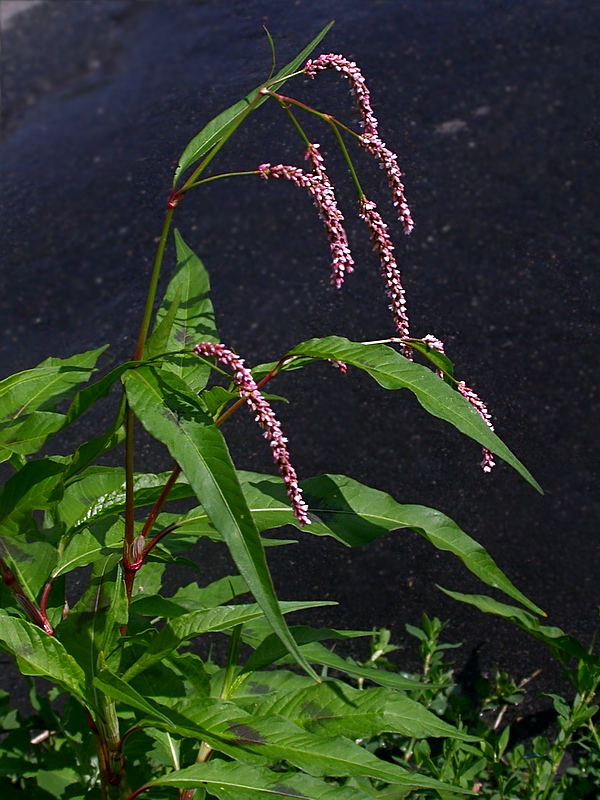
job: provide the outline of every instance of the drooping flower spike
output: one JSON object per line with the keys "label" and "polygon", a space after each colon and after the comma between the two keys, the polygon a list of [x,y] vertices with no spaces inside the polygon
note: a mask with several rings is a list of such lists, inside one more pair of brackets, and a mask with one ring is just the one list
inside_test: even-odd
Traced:
{"label": "drooping flower spike", "polygon": [[357,103],[363,129],[366,135],[377,135],[378,122],[371,107],[369,90],[366,85],[364,77],[355,62],[349,60],[338,54],[329,53],[320,55],[317,59],[309,59],[304,66],[304,71],[307,76],[314,78],[316,74],[327,69],[334,69],[344,75],[349,81],[352,93]]}
{"label": "drooping flower spike", "polygon": [[385,172],[392,194],[393,203],[397,211],[398,217],[402,224],[405,235],[410,234],[415,226],[404,192],[404,185],[402,181],[402,173],[397,162],[397,155],[387,148],[384,142],[376,135],[365,135],[360,137],[361,145],[379,160],[381,169]]}
{"label": "drooping flower spike", "polygon": [[333,187],[326,173],[321,155],[318,151],[318,145],[310,144],[306,156],[313,165],[313,173],[308,173],[296,167],[282,164],[273,165],[266,163],[259,166],[258,171],[263,179],[285,179],[308,190],[323,222],[329,239],[332,256],[332,282],[338,289],[342,285],[345,275],[353,271],[353,261],[343,223],[344,218],[337,204]]}
{"label": "drooping flower spike", "polygon": [[[406,308],[405,293],[401,281],[400,273],[393,252],[394,248],[387,230],[387,227],[378,211],[375,203],[364,197],[360,202],[359,214],[367,224],[373,246],[379,257],[382,273],[386,286],[386,291],[390,301],[390,308],[396,330],[401,338],[407,338],[409,334],[409,323]],[[402,345],[401,349],[406,358],[412,359],[411,349],[406,345]]]}
{"label": "drooping flower spike", "polygon": [[378,135],[378,122],[371,106],[370,93],[366,85],[364,77],[356,64],[340,55],[329,53],[305,62],[304,73],[313,79],[318,72],[328,69],[335,69],[347,78],[358,107],[363,133],[359,140],[364,148],[378,159],[380,166],[385,173],[392,193],[393,202],[405,233],[409,234],[414,228],[414,223],[405,197],[401,171],[398,165],[397,155],[388,148]]}
{"label": "drooping flower spike", "polygon": [[213,357],[232,369],[233,373],[232,379],[236,386],[238,393],[246,402],[254,414],[254,418],[263,430],[263,435],[270,443],[273,459],[284,482],[294,515],[302,525],[310,524],[311,520],[308,516],[308,507],[302,498],[302,491],[299,486],[296,472],[291,464],[286,446],[287,440],[282,433],[280,424],[266,399],[262,395],[250,372],[244,365],[244,360],[220,343],[201,342],[194,347],[194,353],[207,357]]}
{"label": "drooping flower spike", "polygon": [[[462,381],[458,381],[456,387],[458,392],[470,403],[492,431],[494,431],[494,427],[491,421],[491,416],[485,404],[477,394]],[[421,340],[443,355],[446,355],[443,342],[430,333]],[[485,446],[482,450],[483,455],[481,465],[484,472],[489,473],[495,465],[492,453]],[[438,369],[437,374],[443,377]]]}

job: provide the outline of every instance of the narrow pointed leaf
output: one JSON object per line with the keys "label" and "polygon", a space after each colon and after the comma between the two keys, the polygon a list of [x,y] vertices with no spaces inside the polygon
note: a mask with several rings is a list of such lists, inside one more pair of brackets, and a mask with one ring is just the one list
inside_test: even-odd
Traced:
{"label": "narrow pointed leaf", "polygon": [[456,600],[471,605],[483,612],[507,619],[529,634],[543,642],[551,649],[557,649],[578,660],[584,661],[596,669],[600,668],[600,658],[589,653],[579,642],[569,635],[565,634],[560,628],[540,624],[538,619],[522,609],[507,605],[485,595],[465,594],[448,590],[442,587],[438,587],[446,594]]}
{"label": "narrow pointed leaf", "polygon": [[319,685],[314,685],[292,692],[288,690],[259,699],[252,710],[253,714],[260,716],[280,715],[311,732],[328,736],[341,735],[351,739],[368,738],[385,732],[396,733],[415,738],[440,737],[457,738],[466,741],[478,741],[478,737],[472,736],[446,723],[419,703],[399,692],[383,688],[356,689],[339,681],[328,680]]}
{"label": "narrow pointed leaf", "polygon": [[[117,668],[119,659],[119,627],[127,623],[127,604],[119,562],[121,554],[113,553],[95,563],[86,590],[80,599],[70,611],[68,616],[56,629],[56,635],[83,669],[90,687],[97,670],[99,653],[103,653],[104,661],[112,668]],[[116,523],[117,528],[122,530],[122,523]]]}
{"label": "narrow pointed leaf", "polygon": [[18,659],[20,670],[23,674],[47,678],[80,700],[84,700],[84,675],[82,670],[60,642],[31,623],[11,616],[0,610],[0,645]]}
{"label": "narrow pointed leaf", "polygon": [[[258,92],[265,84],[260,85],[235,104],[222,112],[214,118],[189,142],[180,158],[173,180],[173,186],[175,186],[181,174],[191,166],[223,139],[230,136],[243,120],[251,108],[255,109],[263,103],[266,98],[260,98]],[[269,81],[269,88],[276,91],[284,84],[288,76],[299,69],[306,59],[327,33],[332,23],[328,23],[319,33],[302,51]]]}
{"label": "narrow pointed leaf", "polygon": [[296,772],[274,772],[266,768],[252,767],[241,763],[219,760],[213,760],[204,764],[197,764],[168,774],[150,782],[147,786],[172,786],[184,789],[205,789],[221,800],[264,800],[270,798],[311,798],[311,800],[372,800],[372,795],[351,787],[345,787]]}
{"label": "narrow pointed leaf", "polygon": [[164,444],[183,471],[214,526],[223,536],[236,565],[273,628],[303,668],[316,677],[309,665],[303,658],[288,630],[280,610],[269,573],[261,540],[244,497],[224,439],[208,413],[201,408],[195,394],[189,391],[185,383],[172,373],[160,372],[148,367],[141,367],[125,374],[123,378],[129,402],[136,416],[149,433]]}
{"label": "narrow pointed leaf", "polygon": [[[350,658],[345,659],[329,650],[318,642],[312,642],[301,647],[303,654],[313,665],[325,666],[356,678],[363,678],[381,686],[404,691],[413,691],[424,687],[419,681],[404,677],[398,674],[384,670],[360,666]],[[432,684],[427,684],[427,688],[437,688]]]}
{"label": "narrow pointed leaf", "polygon": [[15,421],[7,421],[0,424],[0,462],[7,461],[15,453],[25,456],[38,452],[48,438],[63,428],[66,420],[65,415],[59,413],[47,411],[36,411],[19,418]]}
{"label": "narrow pointed leaf", "polygon": [[161,307],[163,311],[160,320],[157,318],[152,333],[145,342],[143,350],[143,360],[148,360],[165,353],[169,350],[168,344],[172,326],[178,311],[181,297],[181,286],[177,286],[171,298],[164,298]]}
{"label": "narrow pointed leaf", "polygon": [[[350,478],[340,475],[322,475],[302,482],[303,496],[308,505],[312,523],[307,532],[316,535],[328,535],[349,546],[357,546],[371,541],[387,532],[407,528],[415,531],[439,550],[450,552],[484,583],[503,592],[535,613],[544,613],[514,586],[479,543],[461,530],[455,522],[440,512],[424,506],[399,504],[388,494],[368,487]],[[259,531],[285,524],[298,525],[285,499],[285,491],[282,483],[278,477],[248,473],[240,473],[243,489]]]}
{"label": "narrow pointed leaf", "polygon": [[398,765],[381,760],[354,742],[340,736],[323,736],[309,733],[283,717],[272,715],[265,717],[245,714],[235,709],[239,717],[217,719],[209,706],[205,711],[200,703],[189,709],[198,725],[209,730],[212,737],[218,737],[224,743],[217,748],[229,754],[234,754],[237,760],[268,765],[284,760],[315,777],[335,777],[364,776],[396,785],[418,788],[447,789],[447,785],[422,775],[413,774]]}
{"label": "narrow pointed leaf", "polygon": [[529,483],[541,493],[541,488],[525,467],[489,427],[465,398],[437,377],[430,369],[410,361],[387,345],[368,345],[352,342],[342,337],[331,336],[326,338],[309,340],[293,348],[287,355],[300,355],[314,358],[341,361],[365,371],[383,387],[390,390],[407,389],[413,392],[420,404],[432,415],[443,419],[509,464]]}
{"label": "narrow pointed leaf", "polygon": [[[260,623],[256,623],[243,630],[243,640],[255,648],[244,667],[244,672],[251,673],[262,669],[276,662],[287,655],[282,643]],[[300,645],[328,640],[343,640],[372,636],[372,631],[337,630],[328,628],[314,628],[307,626],[293,626],[290,630],[296,642]]]}
{"label": "narrow pointed leaf", "polygon": [[[183,642],[206,633],[227,631],[240,624],[248,623],[263,617],[264,613],[258,604],[222,606],[187,613],[169,621],[161,630],[141,655],[123,676],[127,682],[177,649]],[[308,601],[304,602],[280,602],[281,613],[288,613],[299,610],[336,604],[325,601]]]}
{"label": "narrow pointed leaf", "polygon": [[[210,284],[208,274],[201,261],[187,245],[177,230],[174,234],[176,248],[177,262],[162,303],[156,315],[155,333],[163,325],[172,307],[177,305],[164,346],[163,352],[190,350],[201,341],[218,341],[213,307],[209,297]],[[206,362],[189,353],[168,356],[165,366],[183,379],[191,390],[198,392],[204,388],[211,370]]]}
{"label": "narrow pointed leaf", "polygon": [[94,369],[97,359],[107,346],[65,359],[49,358],[33,369],[11,375],[0,382],[0,422],[18,419],[37,410],[54,410],[59,402],[70,397],[76,392],[77,386],[88,379]]}
{"label": "narrow pointed leaf", "polygon": [[29,462],[10,478],[4,485],[0,493],[0,526],[5,533],[16,535],[25,531],[28,525],[34,525],[31,515],[32,510],[49,508],[60,500],[61,489],[60,485],[63,474],[68,466],[68,459],[54,458],[46,458]]}

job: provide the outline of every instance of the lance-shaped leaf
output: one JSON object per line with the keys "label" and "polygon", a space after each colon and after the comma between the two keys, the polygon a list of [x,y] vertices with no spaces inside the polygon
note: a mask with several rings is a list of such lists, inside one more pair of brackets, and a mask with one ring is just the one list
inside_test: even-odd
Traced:
{"label": "lance-shaped leaf", "polygon": [[[174,352],[186,349],[191,350],[199,341],[218,341],[213,307],[209,297],[210,284],[208,274],[201,261],[186,244],[177,230],[174,232],[177,262],[161,305],[157,312],[155,327],[151,339],[166,322],[169,314],[173,313],[172,319],[166,336],[164,340],[162,352]],[[169,354],[164,367],[171,370],[186,382],[189,389],[198,392],[204,388],[211,370],[206,362],[189,353]],[[170,311],[176,305],[174,313]]]}
{"label": "lance-shaped leaf", "polygon": [[558,650],[571,657],[583,661],[596,669],[600,668],[600,658],[589,653],[576,639],[565,633],[558,627],[541,625],[537,618],[522,609],[507,605],[485,595],[465,594],[448,590],[442,587],[438,587],[446,594],[456,600],[472,605],[483,612],[507,619],[529,634],[545,643],[550,650]]}
{"label": "lance-shaped leaf", "polygon": [[65,415],[54,413],[58,404],[74,395],[79,384],[88,380],[100,355],[106,348],[102,347],[67,359],[49,358],[36,367],[10,376],[0,382],[0,461],[8,460],[13,452],[25,455],[36,452],[49,436],[61,429],[66,423]]}
{"label": "lance-shaped leaf", "polygon": [[[383,670],[359,665],[351,658],[344,658],[331,651],[317,641],[313,641],[300,647],[305,658],[313,665],[323,666],[336,670],[352,677],[365,679],[382,686],[403,691],[413,691],[421,689],[423,685],[417,680],[405,677],[399,674]],[[427,688],[440,688],[442,687],[432,684],[427,684]],[[285,663],[285,659],[280,659],[280,663]]]}
{"label": "lance-shaped leaf", "polygon": [[410,361],[387,345],[368,345],[352,342],[342,337],[334,336],[309,340],[294,347],[287,355],[297,355],[343,362],[365,371],[383,387],[390,390],[407,389],[413,393],[419,402],[429,413],[446,421],[509,464],[529,483],[541,493],[541,488],[525,467],[490,428],[466,399],[440,379],[430,369]]}
{"label": "lance-shaped leaf", "polygon": [[[196,162],[212,148],[231,135],[251,110],[256,108],[263,103],[266,98],[259,95],[259,91],[265,84],[263,83],[235,104],[222,112],[214,118],[189,142],[180,158],[173,180],[174,188],[182,173]],[[268,83],[270,89],[276,91],[282,86],[290,75],[299,69],[306,59],[327,33],[332,23],[328,23],[319,33],[301,52],[271,79]]]}
{"label": "lance-shaped leaf", "polygon": [[[268,629],[265,625],[258,622],[246,627],[242,633],[243,640],[255,648],[244,667],[244,673],[255,672],[278,661],[287,655],[282,644]],[[327,628],[314,628],[307,626],[293,626],[290,630],[296,642],[300,645],[328,640],[347,640],[355,638],[368,637],[372,635],[372,631],[350,630],[338,630]]]}
{"label": "lance-shaped leaf", "polygon": [[328,735],[340,735],[353,739],[372,737],[384,732],[400,734],[418,739],[430,737],[449,737],[469,741],[479,741],[476,737],[459,730],[445,722],[422,705],[399,692],[378,687],[359,690],[339,681],[327,680],[320,685],[314,685],[290,692],[289,689],[257,699],[252,713],[259,716],[280,715],[313,733]]}
{"label": "lance-shaped leaf", "polygon": [[[485,584],[500,591],[539,615],[545,613],[514,586],[479,543],[461,530],[455,522],[440,512],[424,506],[399,504],[388,494],[368,487],[346,476],[332,474],[319,476],[302,482],[303,496],[308,505],[312,523],[308,530],[310,534],[331,536],[348,546],[357,546],[371,541],[386,532],[407,528],[415,531],[438,549],[452,553],[475,575]],[[287,524],[298,525],[287,503],[283,485],[279,477],[239,472],[244,492],[259,531]]]}
{"label": "lance-shaped leaf", "polygon": [[6,461],[15,453],[24,456],[32,454],[38,451],[50,436],[64,428],[66,418],[63,414],[47,411],[37,411],[12,421],[0,423],[0,462]]}
{"label": "lance-shaped leaf", "polygon": [[63,474],[70,460],[57,457],[34,460],[26,464],[6,482],[0,493],[0,526],[5,534],[18,535],[34,525],[30,511],[50,508],[59,500],[62,490],[60,485]]}
{"label": "lance-shaped leaf", "polygon": [[314,800],[372,800],[372,795],[351,787],[345,787],[296,772],[275,772],[265,768],[249,766],[241,763],[213,759],[207,763],[194,765],[168,774],[150,782],[148,788],[156,786],[172,786],[184,789],[204,789],[221,800],[265,800],[281,798],[310,798]]}
{"label": "lance-shaped leaf", "polygon": [[232,708],[228,715],[228,708],[222,708],[216,714],[213,708],[201,702],[195,704],[191,703],[182,711],[201,727],[209,730],[211,738],[222,741],[216,748],[243,762],[271,764],[284,760],[315,777],[338,777],[363,776],[400,786],[415,788],[448,789],[445,784],[425,776],[413,774],[401,767],[381,760],[354,742],[340,736],[328,736],[309,733],[285,718],[275,715],[260,717],[246,714],[238,709]]}
{"label": "lance-shaped leaf", "polygon": [[[184,641],[211,632],[223,632],[241,624],[248,623],[263,617],[264,613],[258,604],[222,606],[187,613],[170,620],[156,636],[142,654],[122,677],[127,681],[175,651]],[[336,604],[328,601],[307,601],[303,602],[280,602],[281,613],[289,613],[299,610]]]}
{"label": "lance-shaped leaf", "polygon": [[[97,671],[99,654],[103,653],[104,662],[113,668],[117,668],[119,659],[119,627],[127,623],[128,615],[128,607],[119,563],[120,553],[112,553],[95,563],[85,592],[69,613],[67,617],[57,628],[55,633],[68,651],[77,661],[85,673],[89,688]],[[122,523],[118,522],[114,524],[122,534]]]}
{"label": "lance-shaped leaf", "polygon": [[19,669],[23,674],[47,678],[83,702],[85,698],[84,686],[85,678],[81,668],[60,642],[31,623],[11,616],[0,610],[0,645],[17,658]]}
{"label": "lance-shaped leaf", "polygon": [[280,610],[266,562],[263,545],[242,491],[224,439],[208,413],[201,408],[197,397],[175,374],[146,367],[141,367],[125,374],[123,378],[128,400],[136,416],[150,434],[167,446],[172,456],[179,464],[216,529],[222,534],[235,563],[272,627],[301,666],[317,680],[316,675],[302,656],[288,630]]}
{"label": "lance-shaped leaf", "polygon": [[255,717],[228,703],[207,698],[192,700],[182,706],[182,711],[160,707],[141,696],[121,679],[103,670],[95,679],[95,685],[111,697],[131,705],[149,716],[153,723],[168,730],[205,739],[212,747],[241,761],[268,765],[285,760],[314,776],[366,776],[405,787],[440,789],[447,788],[443,783],[420,775],[414,775],[397,765],[382,761],[353,742],[339,736],[327,737],[324,747],[324,737],[308,733],[290,721],[278,716]]}
{"label": "lance-shaped leaf", "polygon": [[0,421],[15,420],[37,410],[54,410],[59,402],[70,397],[75,393],[77,386],[88,379],[94,369],[97,359],[107,347],[103,347],[65,359],[49,358],[35,368],[9,376],[0,382]]}

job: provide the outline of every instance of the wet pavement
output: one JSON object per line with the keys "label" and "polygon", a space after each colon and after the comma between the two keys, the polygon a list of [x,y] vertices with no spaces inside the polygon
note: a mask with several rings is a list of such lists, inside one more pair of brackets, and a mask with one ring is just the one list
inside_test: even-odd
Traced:
{"label": "wet pavement", "polygon": [[[588,642],[598,626],[598,375],[595,366],[599,328],[598,211],[600,112],[598,74],[600,6],[567,0],[498,1],[382,0],[375,2],[142,2],[134,0],[50,0],[14,18],[3,40],[2,71],[0,366],[2,376],[34,365],[49,355],[65,356],[110,342],[115,361],[130,355],[172,172],[185,143],[207,120],[258,84],[270,70],[263,20],[274,37],[280,63],[290,58],[332,17],[337,22],[319,51],[341,52],[357,61],[367,78],[383,139],[399,153],[416,228],[408,240],[391,225],[404,278],[413,335],[435,334],[445,341],[457,373],[489,402],[498,432],[546,489],[542,498],[501,463],[489,477],[479,471],[479,448],[424,413],[409,395],[387,393],[359,376],[319,368],[281,378],[273,388],[292,401],[280,411],[295,466],[301,476],[340,471],[390,493],[399,501],[436,506],[482,542],[513,581],[549,613],[549,620]],[[357,267],[340,293],[329,285],[328,247],[312,205],[295,187],[248,178],[217,182],[183,201],[175,224],[209,269],[222,339],[253,363],[273,359],[300,340],[335,333],[358,341],[392,335],[376,261],[352,204],[351,188],[328,132],[310,122],[337,182]],[[412,533],[397,533],[355,551],[309,536],[269,556],[281,597],[336,599],[341,606],[312,615],[313,622],[356,628],[386,625],[401,639],[405,622],[416,623],[422,611],[452,620],[447,637],[470,648],[484,641],[481,657],[522,678],[542,664],[548,681],[555,676],[542,647],[509,626],[457,605],[435,590],[435,583],[461,591],[482,590],[450,556],[440,554]],[[302,147],[277,107],[265,104],[224,152],[220,170],[252,169],[264,161],[302,164]],[[334,74],[288,84],[285,91],[356,124],[347,88]],[[263,441],[247,419],[231,424],[232,450],[238,467],[272,471]],[[356,155],[365,187],[393,220],[382,177],[364,154]],[[60,442],[65,451],[110,418],[108,404]],[[138,469],[168,468],[168,459],[159,449],[143,446]],[[207,550],[201,579],[226,571],[226,559],[214,548]]]}

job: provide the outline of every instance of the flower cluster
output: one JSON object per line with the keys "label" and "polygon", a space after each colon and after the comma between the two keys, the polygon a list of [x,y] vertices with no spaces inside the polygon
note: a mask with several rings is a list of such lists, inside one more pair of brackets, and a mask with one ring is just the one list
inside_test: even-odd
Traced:
{"label": "flower cluster", "polygon": [[385,172],[392,194],[393,203],[396,209],[405,234],[410,234],[414,227],[414,223],[404,192],[404,185],[402,181],[402,173],[397,162],[397,155],[387,148],[384,142],[376,135],[365,135],[360,138],[361,145],[379,160],[381,169]]}
{"label": "flower cluster", "polygon": [[[492,431],[494,427],[491,421],[491,416],[485,404],[477,394],[462,381],[457,382],[457,391],[470,403]],[[444,345],[443,342],[430,333],[421,340],[443,355],[445,355]],[[491,451],[484,447],[482,450],[483,454],[481,465],[484,472],[489,473],[495,465]],[[438,375],[442,377],[441,372],[437,370]]]}
{"label": "flower cluster", "polygon": [[366,85],[364,77],[355,62],[350,61],[341,55],[331,53],[321,55],[315,59],[309,59],[304,66],[304,73],[313,79],[317,73],[327,69],[334,69],[342,74],[349,80],[351,89],[357,103],[363,129],[366,135],[377,135],[378,122],[373,112],[370,101],[370,93]]}
{"label": "flower cluster", "polygon": [[405,197],[401,171],[397,162],[397,155],[388,148],[378,135],[378,121],[374,114],[370,100],[370,93],[366,85],[364,77],[356,64],[337,54],[324,54],[307,62],[304,68],[305,74],[312,78],[319,72],[328,69],[334,69],[344,75],[348,80],[353,94],[356,100],[363,130],[360,143],[366,150],[377,158],[387,178],[392,194],[393,201],[405,233],[409,234],[415,226]]}
{"label": "flower cluster", "polygon": [[292,506],[293,512],[301,525],[310,524],[311,520],[308,516],[308,507],[302,498],[302,491],[299,486],[296,472],[291,464],[286,446],[287,440],[282,433],[280,424],[270,406],[260,392],[250,372],[244,365],[244,360],[220,343],[201,342],[194,347],[194,352],[198,355],[215,358],[233,370],[233,381],[236,385],[238,393],[246,402],[254,414],[255,420],[263,430],[265,438],[269,441],[274,461],[283,480]]}
{"label": "flower cluster", "polygon": [[[405,295],[396,261],[393,254],[394,249],[386,225],[380,215],[374,202],[364,197],[360,203],[360,216],[367,224],[374,249],[378,254],[388,296],[390,300],[390,308],[396,329],[400,337],[405,338],[409,336],[409,324],[406,309]],[[408,358],[412,358],[409,346],[402,345],[402,352]]]}
{"label": "flower cluster", "polygon": [[306,157],[312,161],[314,173],[307,173],[296,167],[282,164],[274,165],[266,163],[259,166],[258,171],[262,178],[286,179],[292,181],[296,185],[308,190],[323,222],[329,239],[332,256],[332,282],[338,289],[342,285],[345,275],[353,271],[353,261],[343,223],[344,218],[337,204],[333,187],[324,169],[322,157],[318,151],[318,145],[310,145]]}

